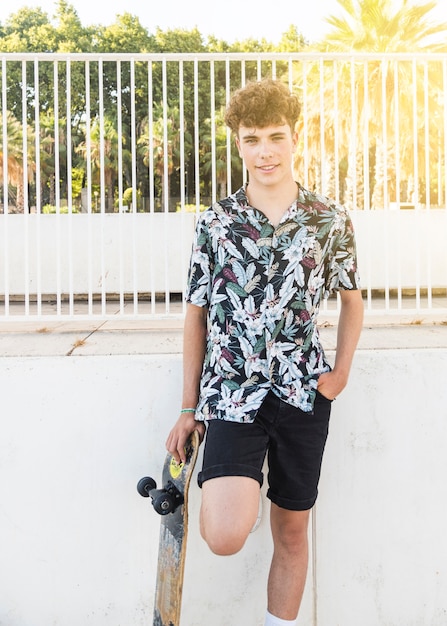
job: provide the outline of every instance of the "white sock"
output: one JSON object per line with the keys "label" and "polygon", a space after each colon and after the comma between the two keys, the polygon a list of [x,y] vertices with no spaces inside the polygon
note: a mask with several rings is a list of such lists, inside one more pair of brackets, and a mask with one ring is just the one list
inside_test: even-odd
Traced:
{"label": "white sock", "polygon": [[265,623],[264,626],[293,626],[296,624],[296,620],[286,620],[273,616],[268,610],[266,613]]}

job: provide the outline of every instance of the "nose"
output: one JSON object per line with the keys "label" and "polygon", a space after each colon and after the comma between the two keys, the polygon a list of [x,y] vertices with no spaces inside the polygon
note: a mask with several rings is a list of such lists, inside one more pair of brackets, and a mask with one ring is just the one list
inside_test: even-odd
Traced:
{"label": "nose", "polygon": [[262,159],[263,158],[267,158],[271,157],[272,153],[271,145],[269,141],[265,140],[259,143],[259,153]]}

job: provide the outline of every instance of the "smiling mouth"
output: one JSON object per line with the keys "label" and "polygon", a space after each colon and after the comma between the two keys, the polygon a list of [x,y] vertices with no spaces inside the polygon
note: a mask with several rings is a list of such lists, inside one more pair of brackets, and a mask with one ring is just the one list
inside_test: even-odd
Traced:
{"label": "smiling mouth", "polygon": [[277,166],[273,164],[271,165],[267,165],[259,166],[258,169],[260,169],[262,171],[269,172],[274,170]]}

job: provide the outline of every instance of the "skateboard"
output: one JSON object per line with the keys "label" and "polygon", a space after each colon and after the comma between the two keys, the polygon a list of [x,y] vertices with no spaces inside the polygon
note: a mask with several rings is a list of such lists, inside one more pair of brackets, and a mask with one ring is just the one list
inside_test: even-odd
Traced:
{"label": "skateboard", "polygon": [[188,491],[191,478],[197,458],[200,443],[198,431],[194,431],[186,444],[186,463],[177,464],[171,455],[167,454],[162,471],[162,488],[157,490],[157,485],[153,478],[149,477],[141,478],[137,485],[138,493],[144,497],[150,497],[155,511],[161,516],[160,525],[158,559],[153,619],[153,626],[179,626],[181,609],[182,594],[188,527]]}

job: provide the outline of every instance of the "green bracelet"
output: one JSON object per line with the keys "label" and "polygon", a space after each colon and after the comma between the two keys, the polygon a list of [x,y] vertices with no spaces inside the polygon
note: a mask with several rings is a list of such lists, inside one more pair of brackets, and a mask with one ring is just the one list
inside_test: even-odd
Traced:
{"label": "green bracelet", "polygon": [[194,408],[184,408],[186,409],[181,409],[180,413],[182,414],[185,413],[191,412],[195,413],[196,409]]}

